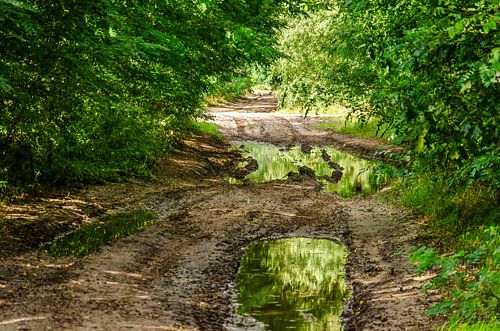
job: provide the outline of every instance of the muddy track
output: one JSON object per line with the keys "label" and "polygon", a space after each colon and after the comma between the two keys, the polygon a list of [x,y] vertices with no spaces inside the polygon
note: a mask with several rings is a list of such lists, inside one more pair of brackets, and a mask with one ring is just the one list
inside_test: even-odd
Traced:
{"label": "muddy track", "polygon": [[[42,330],[57,329],[80,330],[96,329],[101,330],[146,329],[169,330],[200,330],[245,329],[235,322],[233,309],[234,281],[244,247],[258,239],[297,236],[332,239],[346,244],[350,252],[348,270],[349,283],[353,290],[353,300],[346,305],[346,330],[432,330],[439,322],[422,313],[430,302],[420,294],[421,280],[416,278],[406,258],[421,225],[407,212],[378,201],[376,197],[343,199],[334,194],[322,193],[315,178],[300,175],[288,181],[232,186],[223,178],[231,174],[239,156],[225,143],[203,135],[186,141],[157,171],[157,181],[153,183],[133,182],[86,188],[75,192],[63,192],[57,199],[12,203],[0,207],[0,216],[6,220],[30,224],[30,220],[50,219],[43,211],[50,210],[52,200],[60,201],[70,213],[59,215],[58,222],[67,222],[64,229],[77,223],[73,216],[75,210],[87,220],[104,211],[146,209],[154,210],[158,215],[158,222],[141,233],[117,241],[82,259],[72,257],[54,258],[34,249],[15,249],[15,242],[7,235],[0,237],[1,243],[9,242],[10,253],[0,254],[0,330]],[[263,93],[211,110],[214,119],[228,140],[251,140],[283,145],[332,145],[360,153],[372,154],[392,148],[375,140],[363,140],[320,130],[315,127],[323,119],[271,114],[277,102],[272,95]],[[35,204],[40,212],[28,214]]]}
{"label": "muddy track", "polygon": [[282,146],[292,146],[298,144],[306,144],[318,146],[332,146],[366,157],[384,159],[384,154],[398,153],[399,148],[385,143],[383,140],[377,138],[367,139],[362,139],[336,132],[319,129],[318,125],[326,120],[342,122],[341,118],[336,115],[317,115],[311,114],[305,117],[299,114],[279,114],[271,112],[276,106],[276,99],[271,95],[261,92],[263,94],[242,99],[240,105],[236,102],[230,105],[209,109],[209,113],[213,116],[213,120],[219,127],[225,138],[232,141],[245,140],[264,142]]}

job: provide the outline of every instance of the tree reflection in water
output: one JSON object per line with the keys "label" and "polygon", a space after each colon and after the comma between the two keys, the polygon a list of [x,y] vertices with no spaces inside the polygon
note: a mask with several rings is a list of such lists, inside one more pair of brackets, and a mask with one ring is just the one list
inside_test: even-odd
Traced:
{"label": "tree reflection in water", "polygon": [[240,266],[240,271],[237,278],[237,288],[239,292],[238,301],[241,305],[238,309],[238,315],[249,315],[266,324],[269,330],[342,330],[340,317],[344,300],[348,297],[348,292],[344,278],[347,253],[345,247],[330,240],[322,239],[292,238],[257,242],[249,246]]}
{"label": "tree reflection in water", "polygon": [[[348,153],[342,152],[331,147],[315,147],[306,153],[299,147],[295,147],[285,150],[273,145],[258,143],[244,142],[241,148],[243,157],[251,157],[258,161],[258,169],[245,177],[249,180],[255,182],[268,182],[274,180],[286,179],[289,172],[298,172],[298,168],[302,166],[312,169],[317,177],[324,185],[324,190],[328,192],[335,192],[344,197],[351,197],[359,193],[366,195],[373,194],[384,186],[392,176],[392,169],[375,162],[363,159]],[[337,183],[333,183],[319,177],[330,177],[334,170],[323,157],[326,152],[331,161],[339,165],[343,168],[341,180]],[[233,183],[238,182],[233,179]]]}

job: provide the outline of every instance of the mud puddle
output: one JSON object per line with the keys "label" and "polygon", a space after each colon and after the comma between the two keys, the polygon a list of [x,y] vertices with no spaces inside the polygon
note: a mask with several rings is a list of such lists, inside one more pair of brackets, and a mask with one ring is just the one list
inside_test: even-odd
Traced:
{"label": "mud puddle", "polygon": [[65,234],[48,243],[41,245],[41,250],[48,252],[50,255],[58,257],[73,255],[77,257],[82,257],[88,254],[96,251],[104,245],[112,241],[138,232],[143,230],[154,223],[157,218],[155,213],[147,211],[135,211],[137,212],[122,213],[106,216],[99,221],[87,225],[79,229]]}
{"label": "mud puddle", "polygon": [[343,304],[349,294],[344,278],[347,252],[343,246],[326,239],[288,238],[266,241],[259,241],[252,244],[248,247],[242,260],[237,278],[238,301],[239,305],[237,313],[243,316],[250,316],[257,321],[256,328],[274,330],[342,330],[340,317],[342,310]]}
{"label": "mud puddle", "polygon": [[268,144],[249,142],[238,142],[233,145],[240,149],[242,154],[248,161],[243,162],[238,166],[242,170],[239,178],[230,178],[231,183],[238,184],[246,180],[257,183],[269,182],[275,180],[285,180],[294,174],[301,173],[316,177],[322,183],[324,192],[336,192],[341,196],[347,198],[360,194],[367,196],[375,193],[385,186],[392,176],[392,169],[380,163],[363,159],[354,155],[340,151],[332,147],[324,147],[298,146],[287,149]]}
{"label": "mud puddle", "polygon": [[[344,306],[345,330],[434,330],[442,322],[423,313],[434,303],[420,294],[421,279],[416,277],[407,261],[407,252],[413,248],[423,227],[422,222],[408,211],[389,205],[373,196],[342,199],[336,194],[320,192],[315,172],[299,165],[299,175],[293,171],[288,181],[272,181],[266,184],[229,185],[225,177],[234,175],[235,164],[243,159],[224,142],[206,135],[199,135],[185,140],[167,159],[161,161],[155,173],[156,181],[146,182],[138,180],[88,187],[82,190],[60,191],[44,197],[5,203],[0,209],[0,330],[222,330],[237,318],[233,300],[236,296],[235,280],[245,247],[265,238],[337,238],[349,247],[350,253],[347,271],[352,297],[351,304]],[[356,138],[315,128],[320,119],[260,114],[263,109],[271,111],[276,99],[256,97],[233,105],[237,112],[216,113],[216,121],[227,141],[261,141],[281,146],[302,145],[304,158],[312,153],[307,146],[333,146],[359,154],[375,156],[394,149],[377,140]],[[143,231],[116,240],[83,258],[50,256],[37,250],[39,245],[71,230],[80,230],[84,224],[103,221],[102,215],[115,214],[124,210],[151,210],[157,214],[157,221]],[[293,318],[302,321],[303,329],[327,330],[332,328],[312,325],[313,321],[323,321],[329,318],[318,308],[307,306],[311,299],[298,307]],[[242,180],[259,167],[249,159]],[[245,323],[236,330],[252,330],[266,322]],[[348,166],[334,159],[333,152],[329,157],[343,168],[341,176],[346,176]],[[293,268],[292,262],[315,260],[308,257],[289,261],[287,266]]]}

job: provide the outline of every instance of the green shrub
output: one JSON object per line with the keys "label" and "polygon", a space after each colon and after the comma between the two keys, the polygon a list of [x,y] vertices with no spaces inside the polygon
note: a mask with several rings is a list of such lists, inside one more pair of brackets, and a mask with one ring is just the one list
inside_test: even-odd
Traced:
{"label": "green shrub", "polygon": [[446,176],[427,173],[417,173],[408,177],[397,187],[400,203],[425,215],[428,227],[426,235],[437,248],[422,247],[413,254],[412,261],[418,264],[417,272],[422,272],[430,269],[438,275],[428,283],[428,288],[440,288],[445,298],[430,310],[429,314],[445,314],[450,316],[450,323],[464,327],[470,323],[479,327],[484,324],[474,322],[494,319],[498,310],[500,291],[500,239],[498,223],[500,216],[500,209],[498,203],[498,192],[487,186],[475,184],[465,188],[456,187]]}
{"label": "green shrub", "polygon": [[430,309],[428,314],[451,314],[450,322],[474,322],[480,320],[489,320],[495,318],[500,304],[500,228],[496,225],[482,231],[481,245],[467,251],[460,251],[450,256],[438,256],[434,250],[423,247],[416,251],[411,258],[413,262],[419,263],[418,272],[437,267],[437,276],[428,284],[428,288],[437,287],[445,290],[446,296],[444,300]]}
{"label": "green shrub", "polygon": [[435,168],[456,173],[460,180],[470,183],[479,182],[498,188],[500,184],[500,147],[498,75],[500,68],[500,54],[498,28],[500,21],[498,1],[453,0],[447,1],[415,1],[355,0],[343,2],[332,2],[329,9],[316,12],[303,19],[291,19],[289,28],[280,33],[279,50],[286,55],[273,64],[273,81],[279,97],[281,107],[297,107],[308,113],[336,104],[344,106],[360,119],[376,118],[389,127],[392,141],[406,146],[412,156],[423,158]]}
{"label": "green shrub", "polygon": [[267,1],[262,0],[194,1],[187,0],[152,2],[128,1],[66,1],[19,0],[15,1],[0,1],[0,135],[0,181],[6,181],[13,187],[113,180],[125,176],[147,176],[158,154],[173,144],[189,127],[188,123],[202,114],[202,98],[206,93],[241,94],[249,85],[249,79],[238,74],[256,62],[265,64],[277,57],[274,37],[286,14],[303,12],[302,5],[313,1]]}

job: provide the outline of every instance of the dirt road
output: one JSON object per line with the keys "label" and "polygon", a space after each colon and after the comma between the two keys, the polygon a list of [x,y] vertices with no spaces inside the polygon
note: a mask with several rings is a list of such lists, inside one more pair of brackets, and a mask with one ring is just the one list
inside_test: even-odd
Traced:
{"label": "dirt road", "polygon": [[[196,136],[188,140],[167,160],[158,167],[154,184],[137,181],[85,188],[76,192],[66,192],[35,200],[31,199],[0,206],[2,252],[0,258],[0,330],[98,329],[103,330],[141,329],[168,330],[220,330],[229,326],[244,329],[241,325],[234,325],[234,279],[244,247],[253,241],[264,238],[296,236],[329,238],[344,242],[350,250],[348,276],[355,297],[346,307],[346,330],[431,330],[438,322],[422,313],[429,304],[419,293],[421,284],[406,261],[407,252],[415,243],[415,238],[420,226],[408,212],[387,205],[375,197],[343,199],[332,193],[323,193],[316,180],[307,176],[296,177],[292,180],[260,184],[230,185],[225,177],[230,175],[240,158],[236,152],[230,151],[226,143],[207,136]],[[232,104],[210,110],[226,139],[262,141],[285,146],[297,144],[331,145],[360,154],[373,155],[378,151],[391,149],[379,141],[359,139],[320,130],[315,127],[322,118],[270,114],[275,107],[275,97],[263,92]],[[117,241],[84,258],[54,258],[36,250],[37,240],[32,234],[24,236],[29,242],[23,244],[23,235],[38,230],[47,231],[51,235],[39,236],[44,240],[93,220],[95,216],[115,210],[131,210],[151,209],[158,214],[158,222],[140,233]],[[11,224],[18,224],[16,232],[5,230]]]}
{"label": "dirt road", "polygon": [[242,140],[263,142],[285,146],[293,146],[297,144],[305,144],[317,146],[332,146],[347,151],[366,156],[372,156],[376,153],[396,151],[396,147],[387,144],[381,139],[361,139],[341,133],[318,129],[318,125],[327,120],[343,123],[343,115],[320,115],[310,114],[305,117],[301,114],[285,114],[273,113],[277,105],[275,96],[266,91],[259,91],[258,93],[244,99],[222,106],[209,109],[210,113],[214,116],[214,121],[219,127],[225,138],[231,141]]}

